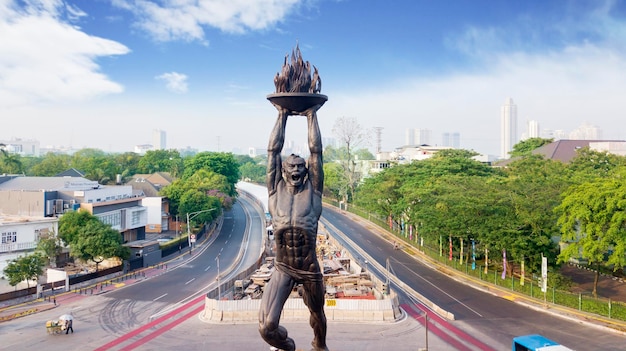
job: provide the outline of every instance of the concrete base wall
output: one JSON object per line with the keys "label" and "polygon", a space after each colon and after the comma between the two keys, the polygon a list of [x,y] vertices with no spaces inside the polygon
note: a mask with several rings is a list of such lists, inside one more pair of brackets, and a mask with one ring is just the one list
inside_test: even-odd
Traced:
{"label": "concrete base wall", "polygon": [[[402,316],[395,297],[390,297],[382,300],[326,300],[325,312],[328,321],[388,322],[394,322]],[[200,317],[202,321],[213,323],[257,323],[259,318],[259,312],[261,300],[219,300],[205,298],[205,308]],[[281,317],[281,321],[308,321],[310,314],[302,299],[289,299],[285,304]]]}

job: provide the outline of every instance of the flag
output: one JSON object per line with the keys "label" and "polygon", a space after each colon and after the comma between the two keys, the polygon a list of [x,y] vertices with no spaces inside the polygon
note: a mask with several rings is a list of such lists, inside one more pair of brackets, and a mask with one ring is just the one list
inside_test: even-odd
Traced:
{"label": "flag", "polygon": [[543,293],[547,292],[547,273],[548,275],[547,268],[547,257],[544,257],[542,253],[542,264],[541,269],[542,273],[541,290]]}
{"label": "flag", "polygon": [[459,256],[459,264],[463,265],[463,238],[461,238],[461,254]]}
{"label": "flag", "polygon": [[504,280],[506,277],[507,262],[506,257],[506,251],[507,250],[503,249],[503,270],[501,278],[502,279]]}
{"label": "flag", "polygon": [[522,273],[520,275],[519,281],[519,285],[524,286],[524,274],[525,276],[524,267],[524,256],[522,256],[522,269],[521,267]]}
{"label": "flag", "polygon": [[489,249],[485,248],[485,266],[484,273],[487,274],[488,274],[488,250]]}
{"label": "flag", "polygon": [[476,266],[475,248],[475,242],[472,238],[472,270],[475,270]]}

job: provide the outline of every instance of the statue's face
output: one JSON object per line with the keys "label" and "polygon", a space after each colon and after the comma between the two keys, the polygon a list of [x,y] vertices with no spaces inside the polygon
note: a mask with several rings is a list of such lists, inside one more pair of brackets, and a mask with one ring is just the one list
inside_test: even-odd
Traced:
{"label": "statue's face", "polygon": [[283,163],[283,177],[286,182],[290,185],[296,187],[300,187],[304,182],[305,177],[307,172],[305,161],[304,159],[298,156],[291,155]]}

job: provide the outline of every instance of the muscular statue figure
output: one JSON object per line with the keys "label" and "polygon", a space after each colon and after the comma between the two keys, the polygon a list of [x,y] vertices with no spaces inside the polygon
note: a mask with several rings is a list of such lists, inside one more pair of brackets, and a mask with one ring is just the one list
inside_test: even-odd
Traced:
{"label": "muscular statue figure", "polygon": [[287,329],[279,325],[280,315],[284,305],[296,283],[303,283],[303,299],[310,312],[310,324],[314,332],[313,351],[328,351],[326,344],[326,317],[324,312],[325,290],[319,264],[316,255],[316,239],[319,219],[322,211],[323,169],[321,135],[319,129],[316,112],[321,105],[317,105],[301,114],[306,116],[308,121],[308,139],[310,154],[307,167],[303,158],[292,154],[282,161],[281,154],[284,142],[287,117],[291,112],[278,106],[279,114],[276,124],[271,134],[268,149],[268,167],[267,171],[268,205],[272,220],[276,245],[275,270],[263,293],[259,318],[259,331],[264,340],[269,344],[281,350],[295,351],[294,339],[288,337]]}

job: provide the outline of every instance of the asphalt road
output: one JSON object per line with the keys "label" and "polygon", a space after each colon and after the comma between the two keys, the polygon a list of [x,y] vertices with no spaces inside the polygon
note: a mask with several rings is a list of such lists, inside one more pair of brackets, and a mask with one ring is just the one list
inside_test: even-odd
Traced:
{"label": "asphalt road", "polygon": [[[613,331],[595,327],[522,305],[484,292],[438,271],[400,250],[394,250],[391,243],[376,233],[379,229],[365,221],[349,219],[335,209],[324,207],[323,217],[344,233],[382,267],[387,267],[387,259],[392,271],[399,279],[442,308],[454,314],[455,320],[452,324],[464,331],[479,338],[496,350],[507,350],[514,336],[538,333],[577,350],[625,350],[626,337]],[[380,278],[384,279],[386,272],[380,272]],[[409,304],[414,303],[410,300],[400,302]]]}
{"label": "asphalt road", "polygon": [[[74,300],[66,300],[57,308],[0,324],[0,350],[44,349],[49,351],[64,350],[196,350],[231,349],[262,350],[268,349],[258,335],[255,325],[216,325],[200,322],[197,317],[205,291],[214,287],[218,267],[215,258],[219,253],[221,267],[229,267],[238,254],[242,239],[253,257],[257,255],[263,232],[261,216],[252,209],[245,211],[238,203],[225,217],[220,233],[212,244],[197,248],[195,261],[172,261],[161,274],[137,284],[132,284],[99,296],[76,296]],[[334,211],[325,208],[323,217],[351,238],[373,260],[384,268],[388,259],[393,273],[421,294],[455,314],[457,320],[450,322],[451,326],[477,338],[495,350],[509,350],[512,336],[533,333],[540,333],[578,350],[624,350],[626,337],[575,321],[565,320],[480,291],[439,272],[401,251],[393,250],[392,245],[377,234],[377,228],[363,221],[353,221]],[[387,349],[414,351],[417,345],[424,345],[424,334],[428,335],[431,350],[459,350],[455,346],[433,334],[428,334],[421,324],[410,318],[397,323],[368,325],[356,323],[334,323],[329,326],[329,344],[333,351],[357,350],[362,351]],[[45,321],[69,312],[74,313],[74,335],[47,335],[44,327]],[[307,323],[285,325],[301,346],[310,339],[312,333]],[[410,306],[415,304],[414,300],[401,294],[402,304]],[[246,223],[250,224],[250,240],[243,240]],[[121,344],[110,345],[119,339]],[[385,271],[379,273],[384,280]]]}

